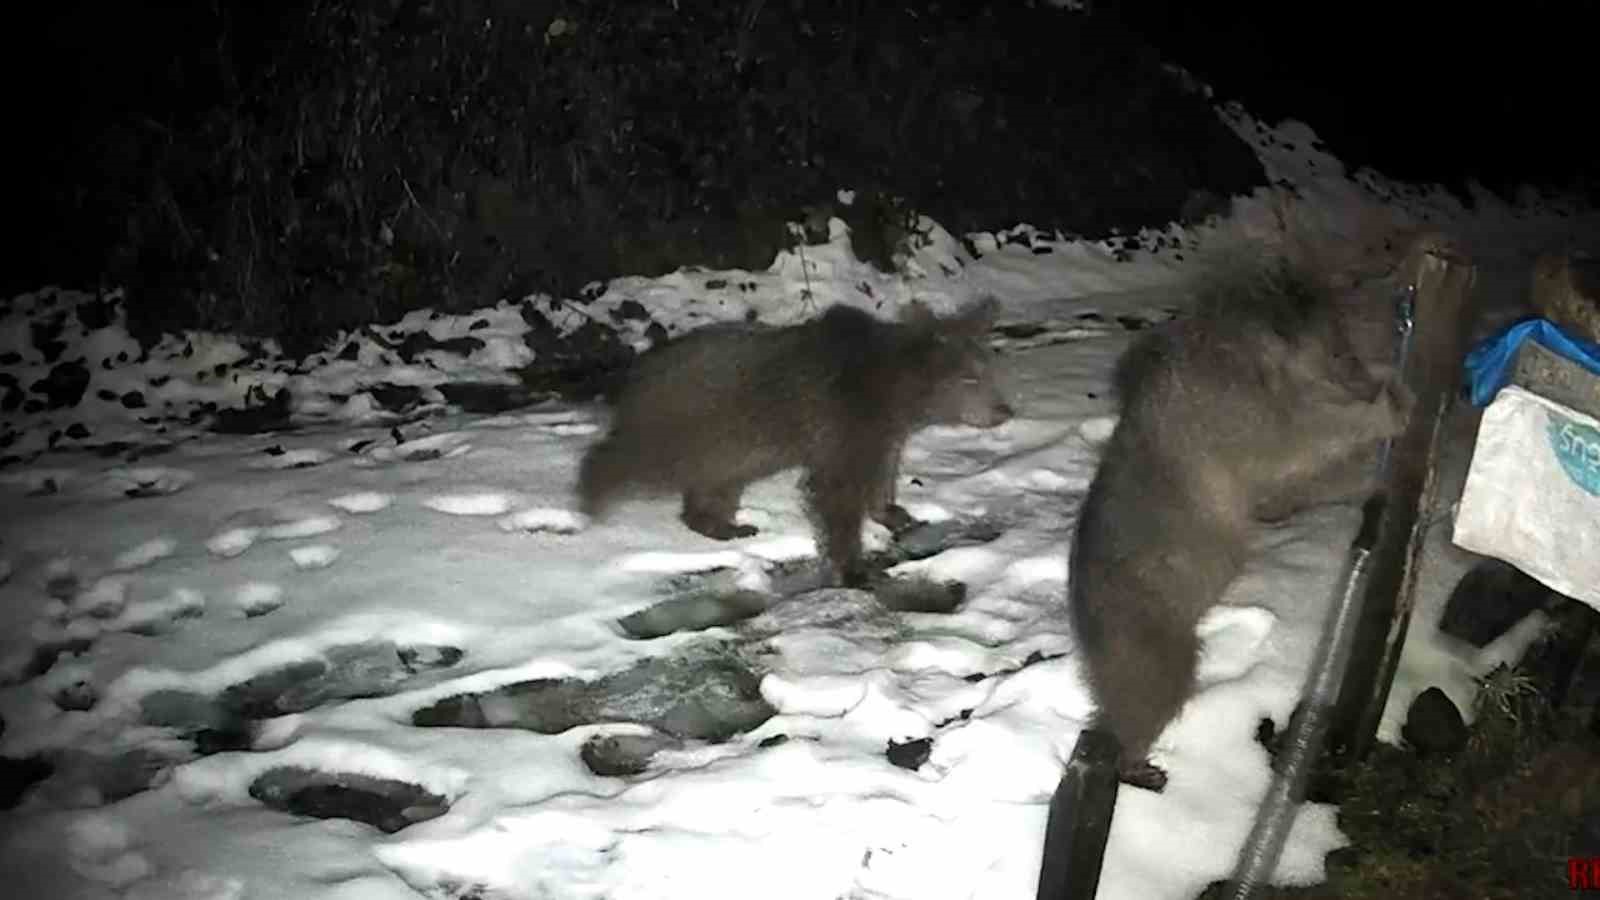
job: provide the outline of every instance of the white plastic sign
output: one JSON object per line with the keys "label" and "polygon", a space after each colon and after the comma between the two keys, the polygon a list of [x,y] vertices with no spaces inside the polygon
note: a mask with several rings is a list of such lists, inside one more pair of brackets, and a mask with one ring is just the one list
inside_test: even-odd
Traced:
{"label": "white plastic sign", "polygon": [[1512,384],[1499,392],[1483,414],[1471,465],[1455,519],[1453,542],[1470,551],[1506,561],[1556,591],[1600,609],[1600,421]]}

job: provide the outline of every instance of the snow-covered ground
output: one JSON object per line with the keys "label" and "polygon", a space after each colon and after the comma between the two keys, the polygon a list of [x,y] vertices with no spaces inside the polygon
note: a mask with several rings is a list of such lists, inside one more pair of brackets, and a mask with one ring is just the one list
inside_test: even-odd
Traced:
{"label": "snow-covered ground", "polygon": [[[794,898],[1031,898],[1050,795],[1091,707],[1064,612],[1067,538],[1110,422],[1109,368],[1136,328],[1182,310],[1194,261],[1240,238],[1270,248],[1283,240],[1283,216],[1369,276],[1394,263],[1372,236],[1397,228],[1443,229],[1474,256],[1485,305],[1517,302],[1532,253],[1596,223],[1538,196],[1510,205],[1484,193],[1469,211],[1447,195],[1347,175],[1301,125],[1269,131],[1235,110],[1230,120],[1258,149],[1280,189],[1237,200],[1227,221],[1142,235],[1142,249],[1057,239],[1025,228],[960,243],[937,228],[896,277],[856,262],[836,221],[832,243],[782,255],[764,272],[686,270],[656,279],[617,278],[586,309],[602,318],[634,301],[676,330],[747,313],[781,325],[839,301],[889,314],[915,297],[942,311],[994,292],[1006,310],[996,336],[1019,416],[996,430],[930,429],[911,440],[902,470],[901,503],[934,526],[931,546],[892,572],[965,582],[966,598],[953,612],[889,612],[853,592],[778,595],[814,549],[791,473],[756,484],[739,514],[759,535],[716,544],[680,526],[675,501],[633,503],[603,525],[583,522],[570,497],[577,458],[605,426],[604,408],[547,403],[496,415],[462,413],[445,402],[441,382],[513,382],[507,371],[530,362],[522,305],[509,303],[466,317],[416,315],[351,336],[298,366],[225,335],[186,334],[143,352],[122,327],[119,305],[50,290],[14,299],[0,326],[0,368],[19,392],[46,378],[89,383],[80,403],[56,409],[5,408],[0,476],[0,756],[51,758],[58,773],[0,819],[0,863],[8,896],[66,898]],[[1269,777],[1268,755],[1253,739],[1260,716],[1283,722],[1294,703],[1357,512],[1325,507],[1260,533],[1258,558],[1207,622],[1201,689],[1156,748],[1171,780],[1163,794],[1125,788],[1117,801],[1100,898],[1186,898],[1229,872]],[[1516,652],[1537,620],[1474,656],[1439,640],[1432,623],[1471,557],[1448,546],[1448,508],[1469,456],[1474,416],[1462,413],[1445,459],[1442,510],[1425,558],[1420,606],[1382,732],[1392,739],[1411,697],[1435,683],[1466,707],[1473,673]],[[179,421],[209,403],[225,408],[287,388],[297,430],[225,436]],[[1285,883],[1320,880],[1324,854],[1344,843],[1330,806],[1302,810],[1277,875]],[[670,625],[716,607],[717,590],[769,593],[758,617],[648,638],[618,624],[655,604]],[[291,814],[262,801],[350,807],[351,787],[393,793],[411,791],[369,817],[388,827]],[[590,753],[607,736],[648,748],[642,773],[597,775]],[[675,703],[698,692],[719,697],[743,717],[728,740]],[[528,305],[570,329],[582,316],[536,297]],[[414,401],[403,416],[374,399],[374,384]],[[1389,307],[1374,302],[1368,324],[1384,328]],[[239,715],[265,719],[257,731],[239,732]],[[889,540],[873,523],[869,548]]]}

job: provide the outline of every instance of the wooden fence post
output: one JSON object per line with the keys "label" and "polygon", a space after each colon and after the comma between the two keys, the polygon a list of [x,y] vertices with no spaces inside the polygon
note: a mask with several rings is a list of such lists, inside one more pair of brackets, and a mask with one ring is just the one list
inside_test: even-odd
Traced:
{"label": "wooden fence post", "polygon": [[1069,762],[1051,801],[1043,850],[1037,900],[1093,900],[1096,893],[1119,785],[1118,774],[1120,747],[1113,734],[1095,729],[1085,729],[1081,733]]}
{"label": "wooden fence post", "polygon": [[1418,400],[1407,429],[1391,445],[1386,488],[1388,501],[1372,557],[1350,663],[1333,715],[1329,745],[1350,759],[1361,759],[1370,750],[1387,700],[1412,612],[1417,566],[1434,497],[1434,464],[1441,428],[1447,411],[1460,386],[1468,338],[1467,304],[1477,271],[1442,238],[1430,235],[1416,241],[1407,263],[1414,294],[1414,331],[1403,379]]}

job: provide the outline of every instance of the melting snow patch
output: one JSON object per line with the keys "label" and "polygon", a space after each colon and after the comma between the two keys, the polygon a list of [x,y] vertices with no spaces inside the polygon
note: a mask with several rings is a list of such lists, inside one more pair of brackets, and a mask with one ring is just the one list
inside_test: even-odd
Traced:
{"label": "melting snow patch", "polygon": [[911,503],[904,508],[914,518],[925,524],[940,523],[954,518],[954,514],[947,508],[941,505],[930,503]]}
{"label": "melting snow patch", "polygon": [[385,509],[392,503],[393,499],[390,495],[379,492],[358,492],[334,498],[326,501],[331,505],[347,513],[356,514],[363,514],[376,512]]}
{"label": "melting snow patch", "polygon": [[1020,558],[1007,567],[1005,577],[1025,584],[1048,583],[1064,583],[1067,578],[1067,561],[1064,553]]}
{"label": "melting snow patch", "polygon": [[552,508],[531,508],[514,513],[501,519],[498,524],[500,530],[508,532],[547,532],[559,534],[573,534],[582,529],[585,517],[578,513],[568,510]]}
{"label": "melting snow patch", "polygon": [[472,446],[468,441],[468,435],[459,433],[443,433],[404,442],[394,446],[372,446],[365,451],[362,462],[367,465],[403,462],[421,462],[453,457],[470,452]]}
{"label": "melting snow patch", "polygon": [[163,537],[149,540],[118,555],[111,566],[114,570],[125,571],[144,567],[175,552],[177,544],[175,540]]}
{"label": "melting snow patch", "polygon": [[596,433],[600,430],[598,424],[586,422],[565,422],[552,424],[545,427],[549,432],[560,436],[586,436]]}
{"label": "melting snow patch", "polygon": [[717,569],[738,569],[745,560],[745,555],[738,551],[725,551],[694,553],[650,552],[636,553],[623,558],[618,564],[620,570],[631,573],[673,574],[706,572]]}
{"label": "melting snow patch", "polygon": [[240,900],[245,894],[245,884],[237,878],[226,878],[195,870],[186,870],[168,875],[162,875],[144,880],[132,886],[124,896],[124,900]]}
{"label": "melting snow patch", "polygon": [[490,516],[501,515],[511,508],[511,500],[506,495],[492,492],[440,495],[424,499],[423,505],[436,511],[452,515],[469,516]]}
{"label": "melting snow patch", "polygon": [[200,592],[186,588],[178,588],[165,598],[131,603],[120,615],[106,623],[106,630],[123,631],[148,635],[170,630],[180,620],[200,617],[204,613],[205,599]]}
{"label": "melting snow patch", "polygon": [[1019,487],[1037,491],[1063,493],[1083,486],[1083,480],[1069,478],[1056,471],[1041,468],[1030,470],[1022,475],[1018,480]]}
{"label": "melting snow patch", "polygon": [[917,575],[936,581],[952,580],[971,583],[977,575],[987,576],[1005,563],[1003,555],[983,545],[948,548],[934,556],[897,566],[891,571],[896,575]]}
{"label": "melting snow patch", "polygon": [[207,550],[214,555],[225,558],[238,556],[250,548],[259,536],[260,530],[256,528],[242,527],[227,530],[209,539],[206,543]]}
{"label": "melting snow patch", "polygon": [[100,618],[111,618],[121,613],[126,605],[127,581],[119,577],[106,577],[98,580],[87,590],[74,596],[71,601],[71,612],[75,615],[88,615]]}
{"label": "melting snow patch", "polygon": [[1256,607],[1218,606],[1209,611],[1197,626],[1197,633],[1202,642],[1201,656],[1196,679],[1205,682],[1225,681],[1240,677],[1250,670],[1262,655],[1262,646],[1277,621],[1277,616],[1267,609]]}
{"label": "melting snow patch", "polygon": [[89,814],[78,819],[69,826],[67,851],[71,867],[85,878],[119,889],[123,888],[154,873],[154,867],[143,855],[128,849],[131,843],[130,832],[127,826],[107,815]]}
{"label": "melting snow patch", "polygon": [[1080,425],[1078,430],[1081,437],[1090,444],[1097,447],[1108,441],[1118,421],[1117,416],[1100,416],[1084,420]]}
{"label": "melting snow patch", "polygon": [[254,617],[264,615],[277,609],[284,604],[284,591],[282,587],[269,583],[249,583],[240,587],[236,592],[233,599],[234,606],[246,617]]}
{"label": "melting snow patch", "polygon": [[752,556],[772,563],[784,563],[816,556],[817,551],[814,538],[803,534],[795,534],[769,537],[759,537],[746,543],[743,548]]}
{"label": "melting snow patch", "polygon": [[761,692],[764,699],[783,715],[802,715],[829,718],[843,716],[863,701],[869,690],[856,675],[838,676],[811,676],[801,680],[791,681],[770,673],[761,682]]}
{"label": "melting snow patch", "polygon": [[289,554],[291,559],[297,567],[303,570],[319,569],[332,565],[340,555],[340,550],[330,545],[310,545],[290,549]]}
{"label": "melting snow patch", "polygon": [[619,848],[619,836],[609,827],[585,815],[538,809],[531,813],[505,813],[476,829],[447,839],[417,840],[380,844],[373,847],[381,861],[421,895],[432,897],[560,897],[570,895],[574,885],[583,883],[605,865],[607,856]]}
{"label": "melting snow patch", "polygon": [[296,521],[288,522],[266,528],[262,533],[267,539],[282,540],[307,538],[331,532],[341,527],[341,522],[336,516],[311,516]]}

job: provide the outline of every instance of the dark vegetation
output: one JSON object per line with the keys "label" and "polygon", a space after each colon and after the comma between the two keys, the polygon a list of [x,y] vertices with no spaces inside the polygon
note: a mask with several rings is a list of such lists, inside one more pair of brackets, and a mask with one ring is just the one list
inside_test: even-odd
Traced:
{"label": "dark vegetation", "polygon": [[[24,81],[46,72],[82,102],[27,95],[22,114],[34,122],[29,190],[42,211],[6,289],[102,281],[129,287],[131,324],[141,333],[200,326],[306,342],[424,305],[456,312],[541,290],[573,298],[587,282],[627,274],[658,274],[683,265],[762,267],[795,239],[785,223],[821,224],[834,212],[851,224],[856,253],[885,267],[921,212],[958,234],[1021,223],[1093,238],[1174,220],[1195,196],[1228,197],[1263,181],[1256,159],[1137,37],[1108,18],[1002,1],[882,5],[863,0],[751,0],[730,4],[655,0],[292,0],[267,12],[229,0],[132,10],[69,1],[13,35],[50,59],[11,64]],[[838,204],[839,189],[856,191],[852,206]]]}
{"label": "dark vegetation", "polygon": [[[1498,666],[1483,679],[1472,726],[1447,742],[1436,739],[1454,729],[1439,729],[1436,722],[1417,730],[1420,702],[1411,708],[1405,731],[1406,746],[1379,745],[1360,763],[1332,766],[1313,779],[1309,800],[1339,803],[1339,824],[1352,844],[1327,856],[1327,881],[1310,887],[1270,888],[1259,895],[1270,900],[1380,900],[1433,897],[1490,900],[1575,896],[1569,866],[1587,866],[1600,852],[1600,643],[1587,643],[1588,632],[1578,629],[1578,644],[1558,626],[1536,641],[1516,667]],[[1554,672],[1575,662],[1558,660],[1577,650],[1576,671]],[[1202,895],[1202,900],[1226,895],[1218,884]],[[1572,600],[1567,611],[1593,613]],[[1571,614],[1565,616],[1564,628],[1574,625]]]}

